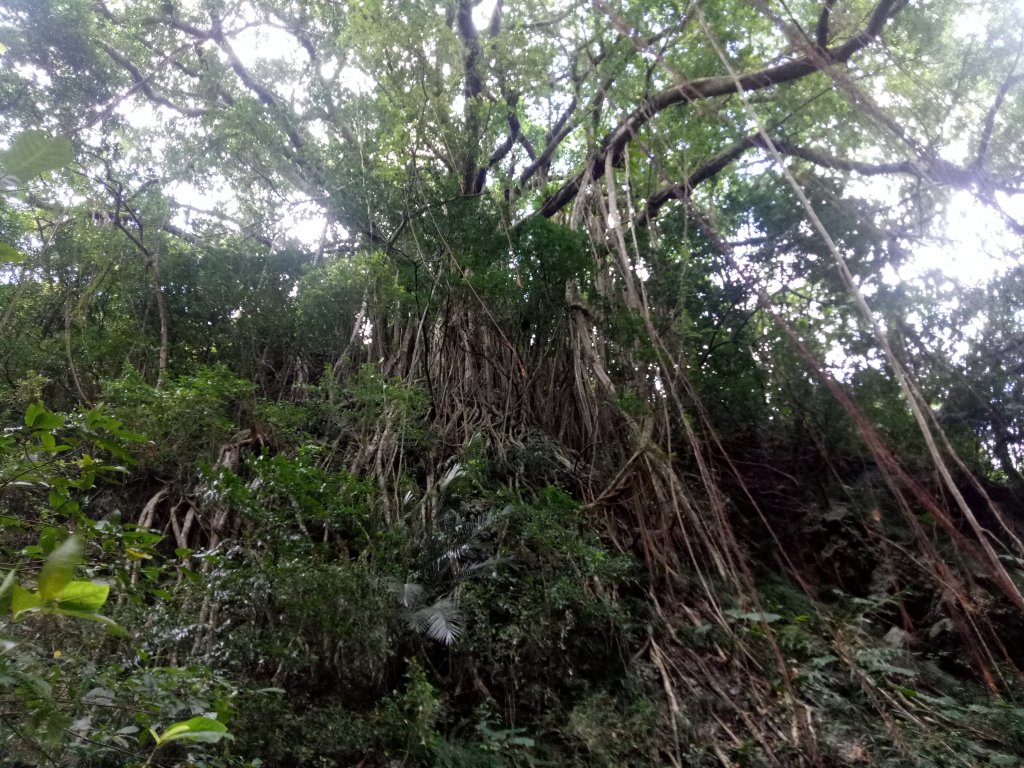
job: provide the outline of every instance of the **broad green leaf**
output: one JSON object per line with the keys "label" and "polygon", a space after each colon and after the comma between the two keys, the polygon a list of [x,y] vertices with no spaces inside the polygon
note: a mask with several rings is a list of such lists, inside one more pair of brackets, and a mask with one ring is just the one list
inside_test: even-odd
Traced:
{"label": "broad green leaf", "polygon": [[197,717],[173,724],[158,735],[151,730],[158,747],[174,741],[187,740],[208,743],[214,743],[219,741],[227,735],[227,727],[218,721],[207,717]]}
{"label": "broad green leaf", "polygon": [[58,414],[46,411],[36,419],[34,426],[36,429],[47,430],[51,430],[58,429],[64,426],[65,422],[64,418]]}
{"label": "broad green leaf", "polygon": [[14,620],[16,620],[24,613],[38,608],[43,602],[36,593],[31,592],[18,584],[14,584],[12,588],[12,600],[11,607]]}
{"label": "broad green leaf", "polygon": [[123,448],[114,441],[101,438],[95,438],[96,445],[102,448],[110,454],[128,462],[132,461],[130,454]]}
{"label": "broad green leaf", "polygon": [[107,705],[112,704],[116,698],[116,693],[112,690],[101,687],[97,687],[88,691],[82,698],[82,703],[89,703]]}
{"label": "broad green leaf", "polygon": [[37,433],[44,450],[50,453],[54,453],[57,452],[57,445],[56,440],[52,432],[46,431],[41,431]]}
{"label": "broad green leaf", "polygon": [[51,508],[66,515],[73,515],[79,508],[78,502],[71,500],[69,496],[64,492],[51,491],[48,496],[48,501]]}
{"label": "broad green leaf", "polygon": [[60,593],[55,599],[62,609],[81,611],[95,611],[102,607],[108,598],[110,589],[108,585],[87,581],[71,581]]}
{"label": "broad green leaf", "polygon": [[82,554],[83,548],[81,540],[75,535],[67,539],[56,549],[48,557],[40,573],[38,581],[38,590],[40,598],[45,602],[56,598],[72,580],[74,569],[82,560]]}
{"label": "broad green leaf", "polygon": [[45,526],[41,532],[39,538],[39,544],[44,554],[48,556],[56,550],[60,544],[64,542],[67,538],[66,530],[52,526]]}
{"label": "broad green leaf", "polygon": [[29,427],[33,427],[37,418],[46,411],[45,407],[40,403],[31,403],[26,410],[24,418],[25,425]]}
{"label": "broad green leaf", "polygon": [[989,754],[989,764],[996,766],[1008,766],[1019,765],[1019,758],[1004,754],[994,752]]}
{"label": "broad green leaf", "polygon": [[25,261],[25,254],[20,251],[8,243],[0,243],[0,263],[17,264]]}
{"label": "broad green leaf", "polygon": [[58,429],[64,426],[65,421],[60,415],[49,412],[42,403],[33,403],[26,410],[24,419],[26,426],[39,430],[49,430]]}
{"label": "broad green leaf", "polygon": [[0,153],[0,174],[16,178],[23,183],[40,174],[69,165],[74,160],[74,149],[70,141],[63,137],[51,137],[40,131],[28,130],[17,135],[9,149]]}

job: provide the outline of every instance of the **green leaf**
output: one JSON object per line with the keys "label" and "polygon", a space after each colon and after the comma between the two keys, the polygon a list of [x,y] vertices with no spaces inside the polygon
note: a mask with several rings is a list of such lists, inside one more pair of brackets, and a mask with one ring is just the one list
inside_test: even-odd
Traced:
{"label": "green leaf", "polygon": [[174,741],[187,740],[208,743],[214,743],[219,741],[227,735],[227,727],[218,721],[207,717],[195,717],[189,720],[172,724],[159,735],[151,730],[158,747]]}
{"label": "green leaf", "polygon": [[37,609],[43,602],[37,594],[30,591],[15,583],[12,587],[12,600],[11,607],[14,620],[18,620],[23,613]]}
{"label": "green leaf", "polygon": [[37,433],[44,450],[50,453],[56,453],[56,440],[52,432],[46,431],[41,431]]}
{"label": "green leaf", "polygon": [[52,526],[45,526],[41,532],[39,538],[39,544],[44,555],[48,556],[56,550],[57,548],[67,537],[66,530]]}
{"label": "green leaf", "polygon": [[996,766],[1009,766],[1018,765],[1018,759],[1019,758],[999,753],[993,753],[995,752],[989,754],[989,764]]}
{"label": "green leaf", "polygon": [[56,598],[68,585],[71,581],[75,567],[82,561],[82,542],[76,535],[67,539],[56,549],[48,557],[40,573],[38,581],[38,590],[40,598],[45,602]]}
{"label": "green leaf", "polygon": [[25,425],[29,427],[33,427],[37,418],[46,411],[45,407],[40,403],[31,403],[26,410],[24,418]]}
{"label": "green leaf", "polygon": [[87,581],[71,581],[60,593],[55,599],[62,609],[81,611],[95,611],[102,607],[108,598],[110,589],[108,585]]}
{"label": "green leaf", "polygon": [[42,403],[33,403],[26,410],[24,419],[26,426],[39,430],[49,430],[58,429],[64,426],[65,421],[60,415],[49,412]]}
{"label": "green leaf", "polygon": [[58,414],[47,412],[43,412],[36,420],[34,425],[36,429],[47,430],[51,430],[58,429],[64,426],[65,422],[63,417]]}
{"label": "green leaf", "polygon": [[25,254],[20,251],[11,245],[6,243],[0,243],[0,263],[15,264],[22,263],[25,259]]}
{"label": "green leaf", "polygon": [[69,165],[74,159],[74,149],[70,141],[63,137],[51,137],[40,131],[34,130],[27,130],[16,136],[9,149],[0,153],[0,172],[5,176],[15,177],[18,181],[23,183],[40,174]]}

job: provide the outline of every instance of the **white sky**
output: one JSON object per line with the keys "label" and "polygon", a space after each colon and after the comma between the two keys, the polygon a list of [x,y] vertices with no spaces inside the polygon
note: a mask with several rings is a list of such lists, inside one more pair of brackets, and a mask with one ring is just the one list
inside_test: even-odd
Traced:
{"label": "white sky", "polygon": [[[933,270],[938,270],[963,286],[978,285],[1016,265],[1022,254],[1022,239],[1010,230],[1002,216],[993,209],[978,202],[970,192],[957,191],[951,197],[944,210],[942,232],[930,241],[916,244],[913,258],[896,273],[900,280],[913,281]],[[1004,208],[1019,220],[1024,221],[1024,195],[1002,201]],[[895,276],[891,274],[886,278],[891,283]]]}

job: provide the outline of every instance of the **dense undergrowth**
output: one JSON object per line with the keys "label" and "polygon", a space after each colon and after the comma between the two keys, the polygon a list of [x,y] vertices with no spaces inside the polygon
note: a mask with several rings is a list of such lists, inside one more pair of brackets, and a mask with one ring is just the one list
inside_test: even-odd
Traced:
{"label": "dense undergrowth", "polygon": [[[445,433],[436,391],[357,360],[285,383],[232,373],[229,339],[209,342],[203,361],[178,368],[157,387],[131,366],[97,381],[100,406],[81,415],[51,413],[31,403],[61,401],[45,356],[25,357],[33,372],[4,392],[9,429],[3,445],[4,547],[27,582],[70,530],[85,538],[87,577],[112,584],[106,611],[129,635],[108,637],[98,625],[52,617],[25,618],[5,628],[3,732],[5,763],[316,766],[753,765],[1013,765],[1024,752],[1024,708],[1014,705],[1020,621],[978,569],[969,584],[987,646],[970,644],[922,560],[910,554],[916,532],[899,522],[897,503],[841,415],[806,382],[804,411],[762,410],[772,427],[748,417],[710,456],[735,536],[741,581],[683,551],[670,563],[651,560],[650,531],[623,526],[621,489],[601,451],[522,423],[502,436],[490,420],[464,418]],[[145,732],[196,716],[216,718],[230,733],[208,745],[185,740],[157,748]],[[302,279],[323,286],[376,274],[356,265],[330,265]],[[692,489],[697,515],[714,514],[698,494],[700,470],[685,453],[670,458]],[[626,421],[643,417],[650,405],[637,399],[614,406]],[[888,407],[866,377],[864,407]],[[222,325],[229,337],[250,334],[242,318]],[[305,309],[301,300],[289,304],[298,324]],[[749,375],[769,386],[771,377],[751,367]],[[732,462],[757,469],[729,476]],[[830,420],[827,432],[807,422]]]}
{"label": "dense undergrowth", "polygon": [[[1021,266],[1021,4],[995,1],[622,2],[7,0],[0,16],[0,766],[267,768],[963,767],[1024,765],[1024,270]],[[963,260],[1001,254],[988,279],[962,285],[924,261],[955,252]],[[977,238],[958,239],[949,222],[958,207]]]}

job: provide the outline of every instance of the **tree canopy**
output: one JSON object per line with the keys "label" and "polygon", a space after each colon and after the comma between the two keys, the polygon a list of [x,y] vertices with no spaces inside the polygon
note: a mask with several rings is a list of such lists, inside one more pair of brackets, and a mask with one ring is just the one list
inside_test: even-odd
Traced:
{"label": "tree canopy", "polygon": [[1024,602],[1024,273],[1020,265],[1024,217],[1024,5],[999,0],[663,0],[546,1],[8,0],[0,10],[0,436],[0,547],[3,551],[0,764],[261,766],[1015,765],[1024,755],[1021,678]]}

